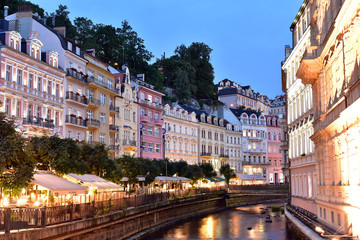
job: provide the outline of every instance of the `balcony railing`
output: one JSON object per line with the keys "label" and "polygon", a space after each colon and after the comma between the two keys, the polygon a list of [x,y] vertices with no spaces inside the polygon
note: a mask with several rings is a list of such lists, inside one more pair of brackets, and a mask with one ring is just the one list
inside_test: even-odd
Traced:
{"label": "balcony railing", "polygon": [[110,151],[115,151],[120,149],[119,146],[120,145],[109,145],[108,147]]}
{"label": "balcony railing", "polygon": [[148,101],[148,100],[143,99],[139,101],[141,102],[139,103],[144,104],[148,106],[154,107],[159,109],[163,109],[163,106],[161,104],[153,102]]}
{"label": "balcony railing", "polygon": [[120,112],[119,107],[115,107],[114,105],[110,105],[109,108],[110,111],[113,111],[119,113]]}
{"label": "balcony railing", "polygon": [[6,79],[3,80],[0,80],[0,85],[3,85],[9,88],[22,92],[30,94],[34,96],[35,96],[62,104],[63,102],[63,98],[58,96],[56,96],[49,94],[46,92],[39,91],[36,89],[31,88],[25,85],[22,85],[15,82],[10,81]]}
{"label": "balcony railing", "polygon": [[70,76],[76,79],[85,83],[88,83],[87,78],[84,74],[78,72],[71,68],[67,68],[67,72],[66,76]]}
{"label": "balcony railing", "polygon": [[270,166],[270,164],[268,163],[257,163],[246,161],[244,161],[243,164],[243,166]]}
{"label": "balcony railing", "polygon": [[99,106],[101,102],[100,101],[100,100],[95,98],[91,96],[91,97],[88,98],[88,104],[92,104],[98,106]]}
{"label": "balcony railing", "polygon": [[87,105],[88,103],[88,99],[84,96],[80,95],[80,94],[69,91],[67,91],[66,94],[66,99],[67,99],[78,102],[82,104],[83,104]]}
{"label": "balcony railing", "polygon": [[33,116],[28,116],[27,118],[23,118],[23,125],[31,125],[40,127],[45,128],[54,129],[55,125],[54,126],[53,120],[51,120],[40,118]]}
{"label": "balcony railing", "polygon": [[219,157],[222,158],[229,158],[229,155],[227,154],[220,154]]}
{"label": "balcony railing", "polygon": [[89,119],[87,122],[87,126],[92,126],[99,127],[100,125],[100,121],[95,119]]}
{"label": "balcony railing", "polygon": [[212,154],[211,153],[203,152],[199,155],[204,156],[211,156]]}
{"label": "balcony railing", "polygon": [[137,146],[136,141],[135,140],[123,139],[123,144],[121,145],[126,146]]}
{"label": "balcony railing", "polygon": [[115,131],[119,131],[119,127],[114,125],[109,125],[109,130]]}
{"label": "balcony railing", "polygon": [[155,119],[154,122],[154,124],[158,126],[162,126],[164,122],[162,119]]}
{"label": "balcony railing", "polygon": [[114,92],[118,94],[119,92],[119,90],[115,88],[111,85],[107,84],[107,82],[103,81],[105,82],[100,81],[92,76],[90,77],[88,77],[88,83],[92,83],[107,89]]}
{"label": "balcony railing", "polygon": [[145,122],[149,122],[150,121],[150,117],[146,115],[141,115],[140,117],[140,121]]}
{"label": "balcony railing", "polygon": [[80,126],[85,127],[87,126],[87,122],[84,119],[76,117],[75,115],[66,115],[65,122],[66,123],[68,123]]}

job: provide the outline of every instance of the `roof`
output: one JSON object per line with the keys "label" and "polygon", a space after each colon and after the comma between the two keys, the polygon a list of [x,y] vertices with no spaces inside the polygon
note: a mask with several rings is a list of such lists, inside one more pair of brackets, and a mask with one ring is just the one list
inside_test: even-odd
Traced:
{"label": "roof", "polygon": [[154,181],[155,182],[161,182],[159,181],[166,182],[181,182],[179,181],[186,182],[184,181],[188,182],[191,182],[192,180],[188,178],[184,177],[175,177],[161,176],[157,176]]}
{"label": "roof", "polygon": [[290,28],[292,31],[299,20],[305,9],[309,1],[310,0],[304,0],[299,10],[298,11],[298,12],[290,27]]}
{"label": "roof", "polygon": [[213,178],[205,177],[203,178],[211,182],[219,182],[219,180]]}
{"label": "roof", "polygon": [[214,179],[219,180],[217,181],[224,182],[225,180],[225,179],[221,177],[214,177]]}
{"label": "roof", "polygon": [[236,174],[241,180],[246,181],[252,181],[253,179],[250,175],[246,174],[240,174],[236,173]]}
{"label": "roof", "polygon": [[264,180],[265,182],[266,178],[261,175],[251,175],[254,179],[255,180]]}
{"label": "roof", "polygon": [[40,188],[47,189],[54,192],[54,195],[59,194],[57,195],[78,194],[86,194],[88,190],[88,188],[75,183],[71,182],[60,177],[54,175],[50,173],[35,173],[33,177],[32,183],[39,185]]}
{"label": "roof", "polygon": [[253,110],[237,109],[230,109],[234,114],[235,116],[240,117],[241,117],[242,114],[245,113],[249,116],[252,114],[255,114],[258,118],[261,114],[260,115],[257,111]]}
{"label": "roof", "polygon": [[75,174],[68,174],[67,176],[74,180],[79,182],[80,183],[84,184],[84,185],[89,187],[93,187],[99,190],[112,190],[110,191],[118,190],[122,187],[119,185],[97,176],[96,175],[88,174],[81,175]]}
{"label": "roof", "polygon": [[228,87],[224,88],[218,91],[218,95],[224,95],[237,94],[237,89],[233,87]]}

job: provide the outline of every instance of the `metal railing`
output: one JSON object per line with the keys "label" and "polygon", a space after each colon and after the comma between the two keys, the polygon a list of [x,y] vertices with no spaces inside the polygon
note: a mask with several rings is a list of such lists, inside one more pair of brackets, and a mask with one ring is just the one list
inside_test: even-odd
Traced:
{"label": "metal railing", "polygon": [[77,117],[74,115],[66,115],[65,122],[66,123],[68,123],[76,125],[85,127],[87,126],[87,122],[83,119],[81,119]]}
{"label": "metal railing", "polygon": [[95,78],[92,76],[91,76],[87,78],[88,82],[89,83],[93,83],[104,88],[105,88],[118,94],[119,92],[120,91],[111,85],[107,84],[107,81],[106,83],[104,79],[104,82],[100,81],[100,80]]}
{"label": "metal railing", "polygon": [[211,188],[202,188],[182,190],[136,195],[114,199],[110,199],[103,201],[94,201],[87,203],[65,205],[63,206],[40,207],[30,208],[0,208],[0,232],[10,233],[10,230],[15,230],[35,228],[42,228],[53,225],[80,220],[127,209],[128,208],[134,208],[145,205],[166,201],[173,199],[199,195],[224,190],[226,187],[218,186]]}
{"label": "metal railing", "polygon": [[115,131],[119,131],[119,127],[114,125],[109,125],[109,130]]}
{"label": "metal railing", "polygon": [[100,100],[93,97],[89,97],[88,99],[88,103],[91,104],[98,106],[99,106],[101,102],[100,101]]}
{"label": "metal railing", "polygon": [[125,146],[136,146],[136,141],[135,140],[123,139],[122,145]]}
{"label": "metal railing", "polygon": [[120,112],[120,111],[119,107],[115,107],[114,105],[109,105],[109,109],[110,111],[114,111],[118,113]]}
{"label": "metal railing", "polygon": [[66,76],[70,76],[76,79],[85,83],[88,83],[87,78],[84,74],[78,72],[71,68],[67,68],[67,71]]}
{"label": "metal railing", "polygon": [[211,156],[213,154],[205,152],[201,152],[201,154],[199,155],[204,156]]}
{"label": "metal railing", "polygon": [[95,119],[88,119],[87,124],[87,126],[92,126],[99,127],[100,125],[100,121]]}
{"label": "metal railing", "polygon": [[69,91],[67,91],[66,94],[66,99],[67,99],[78,102],[84,104],[88,105],[88,99],[85,97],[80,95],[80,94]]}
{"label": "metal railing", "polygon": [[45,128],[54,129],[55,127],[53,120],[51,120],[40,118],[33,116],[28,116],[27,118],[23,118],[23,125],[31,125],[40,127]]}

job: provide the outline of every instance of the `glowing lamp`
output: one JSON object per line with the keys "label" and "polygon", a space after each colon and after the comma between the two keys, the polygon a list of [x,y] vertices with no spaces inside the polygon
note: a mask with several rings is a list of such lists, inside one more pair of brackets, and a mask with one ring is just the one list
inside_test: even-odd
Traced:
{"label": "glowing lamp", "polygon": [[3,201],[3,206],[7,207],[9,204],[8,198],[4,198]]}
{"label": "glowing lamp", "polygon": [[325,233],[324,232],[324,231],[321,227],[317,226],[315,229],[315,231],[321,234]]}
{"label": "glowing lamp", "polygon": [[41,202],[37,201],[34,203],[35,207],[37,207],[41,204],[39,203]]}

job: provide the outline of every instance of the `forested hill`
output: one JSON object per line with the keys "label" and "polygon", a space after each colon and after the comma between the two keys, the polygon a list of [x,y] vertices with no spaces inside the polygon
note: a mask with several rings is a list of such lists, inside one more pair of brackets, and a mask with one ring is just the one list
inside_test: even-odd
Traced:
{"label": "forested hill", "polygon": [[[4,6],[9,6],[9,14],[15,13],[20,5],[31,5],[33,13],[37,12],[41,18],[46,18],[46,24],[50,27],[55,27],[66,26],[66,37],[77,44],[83,49],[95,49],[97,57],[103,61],[108,63],[119,70],[124,63],[128,65],[132,74],[145,73],[145,81],[154,85],[157,90],[165,93],[164,88],[171,88],[176,96],[176,99],[182,101],[191,97],[211,104],[216,102],[217,96],[215,91],[213,82],[214,78],[214,70],[210,60],[212,49],[204,43],[195,42],[188,46],[183,45],[176,47],[173,56],[167,58],[162,57],[153,63],[149,63],[154,56],[145,46],[144,41],[125,19],[121,24],[121,27],[116,27],[99,23],[93,23],[90,18],[82,17],[76,17],[73,22],[69,18],[69,10],[66,5],[59,5],[58,9],[53,13],[48,13],[39,6],[28,1],[22,0],[2,0],[0,3],[0,16],[3,16],[3,12]],[[53,21],[53,17],[55,17],[55,26],[52,25]]]}

